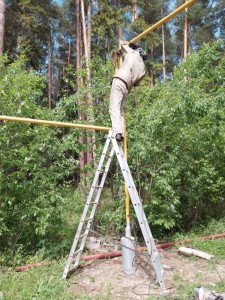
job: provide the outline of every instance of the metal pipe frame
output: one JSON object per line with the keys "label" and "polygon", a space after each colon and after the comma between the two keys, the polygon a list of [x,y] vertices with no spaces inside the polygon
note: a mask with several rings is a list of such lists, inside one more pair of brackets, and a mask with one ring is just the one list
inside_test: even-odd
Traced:
{"label": "metal pipe frame", "polygon": [[109,127],[96,126],[92,125],[78,124],[68,123],[52,121],[36,119],[26,118],[17,117],[13,117],[1,115],[0,118],[0,120],[7,121],[16,122],[29,123],[43,125],[47,125],[63,127],[67,127],[84,129],[100,131],[108,131],[112,129]]}

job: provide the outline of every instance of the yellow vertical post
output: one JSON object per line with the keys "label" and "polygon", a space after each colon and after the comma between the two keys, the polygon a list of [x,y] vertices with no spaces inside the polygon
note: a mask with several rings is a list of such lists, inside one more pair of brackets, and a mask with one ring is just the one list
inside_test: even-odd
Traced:
{"label": "yellow vertical post", "polygon": [[[130,201],[128,189],[127,185],[125,183],[125,200],[126,218],[126,231],[125,236],[127,237],[131,237],[130,222]],[[126,119],[124,115],[124,131],[125,129],[124,136],[123,145],[124,153],[124,157],[127,161],[127,144],[126,127]]]}

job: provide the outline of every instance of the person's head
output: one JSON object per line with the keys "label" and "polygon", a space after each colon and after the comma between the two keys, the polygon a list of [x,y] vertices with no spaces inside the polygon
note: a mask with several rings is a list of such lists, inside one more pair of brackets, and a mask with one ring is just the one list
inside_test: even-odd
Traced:
{"label": "person's head", "polygon": [[135,51],[139,53],[139,54],[142,58],[144,60],[148,59],[147,58],[147,53],[140,47],[136,48]]}
{"label": "person's head", "polygon": [[129,46],[131,48],[137,52],[139,53],[139,54],[143,59],[144,60],[148,59],[147,58],[147,53],[140,47],[142,46],[132,43],[130,43]]}

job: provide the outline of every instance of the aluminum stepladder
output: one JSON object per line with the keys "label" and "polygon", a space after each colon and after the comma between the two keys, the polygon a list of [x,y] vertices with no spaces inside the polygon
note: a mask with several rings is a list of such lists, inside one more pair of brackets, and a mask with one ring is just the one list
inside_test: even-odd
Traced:
{"label": "aluminum stepladder", "polygon": [[[121,143],[118,143],[114,137],[111,130],[109,132],[99,163],[91,186],[80,222],[78,227],[62,277],[65,279],[78,267],[83,249],[93,221],[95,213],[107,175],[114,153],[116,154],[123,176],[129,192],[130,198],[136,214],[151,260],[159,284],[162,289],[166,289],[165,284],[165,275],[155,243],[149,226],[137,191],[128,165],[123,152]],[[76,257],[72,267],[69,268],[75,255]],[[99,180],[100,174],[103,174],[101,180],[99,185]],[[107,156],[108,151],[109,152],[108,159]]]}

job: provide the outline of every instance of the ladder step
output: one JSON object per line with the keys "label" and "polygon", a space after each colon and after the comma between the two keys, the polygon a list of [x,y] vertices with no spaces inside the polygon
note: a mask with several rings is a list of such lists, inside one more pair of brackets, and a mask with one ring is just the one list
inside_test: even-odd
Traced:
{"label": "ladder step", "polygon": [[98,201],[93,201],[91,202],[89,203],[91,204],[98,204]]}
{"label": "ladder step", "polygon": [[78,250],[74,252],[74,256],[75,255],[83,250],[81,247],[79,250],[78,248]]}
{"label": "ladder step", "polygon": [[88,221],[93,219],[93,217],[88,217],[90,218],[86,218],[85,221]]}
{"label": "ladder step", "polygon": [[81,235],[80,234],[79,239],[89,234],[87,233],[85,233]]}

